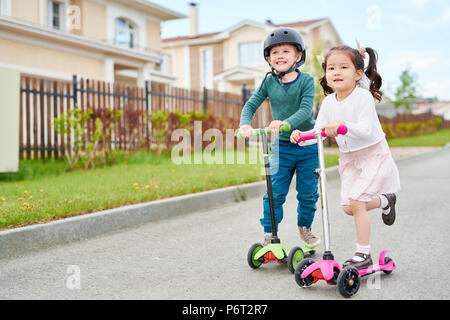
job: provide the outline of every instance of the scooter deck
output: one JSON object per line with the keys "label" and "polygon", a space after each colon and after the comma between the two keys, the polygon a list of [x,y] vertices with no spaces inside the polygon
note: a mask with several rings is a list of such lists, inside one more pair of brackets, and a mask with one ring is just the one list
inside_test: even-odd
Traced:
{"label": "scooter deck", "polygon": [[382,271],[389,272],[393,271],[396,267],[394,261],[391,260],[386,263],[385,262],[385,257],[388,250],[383,250],[380,255],[379,258],[379,263],[372,266],[366,269],[362,269],[358,270],[359,272],[359,276],[362,277],[368,275],[369,275],[378,271]]}
{"label": "scooter deck", "polygon": [[312,255],[317,251],[318,247],[319,246],[314,246],[304,245],[302,248],[302,249],[305,255],[306,254]]}
{"label": "scooter deck", "polygon": [[285,263],[287,256],[286,250],[284,248],[281,243],[275,243],[277,244],[272,243],[265,246],[258,251],[255,256],[254,259],[259,261],[263,263],[264,264],[268,263],[270,261],[275,261],[279,263],[280,264]]}

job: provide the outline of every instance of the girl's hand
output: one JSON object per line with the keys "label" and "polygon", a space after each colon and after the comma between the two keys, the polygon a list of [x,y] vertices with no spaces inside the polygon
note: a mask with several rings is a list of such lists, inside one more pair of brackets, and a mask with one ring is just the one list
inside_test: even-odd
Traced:
{"label": "girl's hand", "polygon": [[239,132],[245,140],[251,136],[253,128],[249,125],[243,125],[239,128]]}
{"label": "girl's hand", "polygon": [[279,130],[280,126],[287,123],[286,121],[274,120],[269,124],[269,128],[273,134],[277,133]]}
{"label": "girl's hand", "polygon": [[297,143],[298,139],[299,141],[300,135],[302,132],[299,130],[295,130],[291,133],[290,140],[293,143]]}
{"label": "girl's hand", "polygon": [[338,135],[337,130],[339,126],[344,125],[345,125],[345,121],[341,120],[338,120],[331,122],[325,126],[320,129],[325,129],[325,134],[326,132],[327,137],[335,137]]}

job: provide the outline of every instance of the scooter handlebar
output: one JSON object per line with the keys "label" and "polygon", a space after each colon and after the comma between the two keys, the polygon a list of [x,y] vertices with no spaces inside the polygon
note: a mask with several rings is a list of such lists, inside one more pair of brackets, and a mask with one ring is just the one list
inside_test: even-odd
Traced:
{"label": "scooter handlebar", "polygon": [[[252,129],[252,131],[251,135],[254,136],[259,136],[261,133],[261,129],[265,130],[266,134],[270,134],[271,132],[270,128],[268,127],[264,127],[266,128],[260,128]],[[279,132],[289,132],[291,129],[291,127],[289,123],[285,123],[279,127]],[[239,131],[238,130],[237,136],[239,139],[243,139],[243,137]]]}
{"label": "scooter handlebar", "polygon": [[[312,130],[312,131],[301,133],[299,139],[295,142],[298,143],[308,140],[315,139],[316,139],[316,132],[317,134],[318,130]],[[347,127],[344,125],[342,125],[338,127],[337,132],[340,135],[345,135],[348,131]],[[322,137],[326,138],[326,134],[324,129],[322,129],[320,133]]]}

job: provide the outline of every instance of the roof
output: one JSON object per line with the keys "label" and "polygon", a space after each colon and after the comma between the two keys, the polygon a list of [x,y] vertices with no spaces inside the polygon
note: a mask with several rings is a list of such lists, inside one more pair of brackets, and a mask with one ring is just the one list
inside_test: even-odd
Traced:
{"label": "roof", "polygon": [[188,36],[190,35],[185,36],[181,36],[172,38],[167,38],[161,40],[164,42],[180,41],[187,40],[201,39],[213,37],[216,35],[220,34],[222,32],[213,32],[209,33],[199,34],[195,36]]}
{"label": "roof", "polygon": [[147,0],[109,0],[120,3],[126,6],[132,7],[146,13],[156,17],[164,21],[183,18],[186,18],[186,15],[164,7]]}
{"label": "roof", "polygon": [[328,20],[328,18],[321,18],[319,19],[303,21],[300,21],[282,24],[274,24],[270,22],[267,22],[267,24],[272,25],[275,27],[289,27],[294,28],[307,27],[315,24],[320,22]]}
{"label": "roof", "polygon": [[181,41],[196,40],[212,38],[220,34],[232,31],[235,29],[239,28],[246,24],[256,25],[262,28],[266,28],[267,26],[275,28],[278,27],[282,27],[303,28],[310,27],[316,24],[325,22],[330,20],[327,18],[318,19],[301,21],[300,21],[283,24],[274,24],[269,20],[264,24],[253,22],[254,21],[245,20],[223,31],[207,33],[199,34],[195,36],[190,36],[190,35],[167,38],[161,39],[165,43],[171,43]]}

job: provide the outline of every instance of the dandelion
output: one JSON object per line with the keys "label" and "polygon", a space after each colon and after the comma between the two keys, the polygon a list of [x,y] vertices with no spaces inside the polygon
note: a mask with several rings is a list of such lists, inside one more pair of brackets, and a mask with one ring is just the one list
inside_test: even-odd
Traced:
{"label": "dandelion", "polygon": [[30,195],[29,200],[32,200],[33,198],[33,196],[31,196]]}
{"label": "dandelion", "polygon": [[42,189],[40,189],[40,193],[44,193],[44,190]]}
{"label": "dandelion", "polygon": [[6,198],[5,197],[1,197],[1,201],[6,201]]}
{"label": "dandelion", "polygon": [[29,193],[27,190],[24,190],[24,193],[25,195]]}
{"label": "dandelion", "polygon": [[151,186],[147,185],[146,184],[145,189],[149,189],[150,187]]}
{"label": "dandelion", "polygon": [[135,188],[138,187],[138,183],[134,183],[133,185]]}

